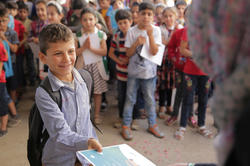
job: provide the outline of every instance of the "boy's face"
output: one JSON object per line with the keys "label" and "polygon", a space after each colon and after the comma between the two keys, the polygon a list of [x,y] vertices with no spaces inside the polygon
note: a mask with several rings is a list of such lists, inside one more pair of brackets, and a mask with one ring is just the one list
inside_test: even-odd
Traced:
{"label": "boy's face", "polygon": [[177,18],[176,17],[172,12],[167,11],[163,13],[163,20],[165,24],[169,27],[174,26]]}
{"label": "boy's face", "polygon": [[4,15],[6,16],[0,17],[0,32],[2,33],[7,31],[9,19],[8,14]]}
{"label": "boy's face", "polygon": [[155,14],[156,18],[156,22],[161,23],[162,21],[162,14],[163,8],[162,7],[158,7],[156,10]]}
{"label": "boy's face", "polygon": [[120,0],[116,0],[116,1],[113,6],[113,9],[123,9],[124,7],[124,3]]}
{"label": "boy's face", "polygon": [[9,13],[10,14],[14,17],[18,14],[18,10],[16,9],[8,9]]}
{"label": "boy's face", "polygon": [[139,24],[144,27],[148,26],[149,25],[152,23],[154,18],[154,14],[152,10],[146,9],[139,12],[139,20],[138,24]]}
{"label": "boy's face", "polygon": [[39,55],[40,60],[45,64],[47,64],[48,65],[50,70],[55,76],[61,80],[67,80],[67,78],[71,77],[73,68],[74,68],[74,64],[76,59],[75,46],[74,40],[72,37],[72,39],[66,42],[64,41],[59,41],[55,43],[49,43],[49,47],[47,51],[46,50],[46,55],[40,52]]}
{"label": "boy's face", "polygon": [[110,0],[99,0],[99,4],[102,10],[103,9],[108,9],[110,5]]}
{"label": "boy's face", "polygon": [[132,23],[132,21],[127,19],[122,19],[124,20],[119,20],[117,23],[120,30],[125,34],[126,34]]}
{"label": "boy's face", "polygon": [[179,15],[182,19],[184,16],[184,11],[186,7],[186,5],[178,5],[177,7],[179,14]]}
{"label": "boy's face", "polygon": [[55,6],[48,6],[47,9],[47,13],[48,21],[50,24],[53,23],[60,23],[62,18],[62,14],[58,14],[57,10]]}
{"label": "boy's face", "polygon": [[81,20],[82,25],[85,31],[89,31],[89,32],[94,30],[97,19],[96,18],[92,13],[84,13],[86,14],[82,15]]}
{"label": "boy's face", "polygon": [[36,11],[37,15],[40,20],[44,21],[48,18],[47,17],[46,5],[42,4],[44,3],[39,3],[37,4],[36,5]]}
{"label": "boy's face", "polygon": [[135,25],[136,24],[138,23],[139,11],[139,7],[138,6],[134,6],[134,8],[133,6],[131,10],[132,14],[132,19]]}
{"label": "boy's face", "polygon": [[26,19],[28,15],[28,11],[25,9],[19,9],[18,13],[18,17],[22,20],[25,20]]}

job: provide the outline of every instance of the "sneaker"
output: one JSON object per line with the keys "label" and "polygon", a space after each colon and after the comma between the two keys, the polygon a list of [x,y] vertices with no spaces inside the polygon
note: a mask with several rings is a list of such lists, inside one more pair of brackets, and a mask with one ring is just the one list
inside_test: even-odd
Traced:
{"label": "sneaker", "polygon": [[0,130],[0,137],[1,137],[7,134],[8,131],[6,130]]}
{"label": "sneaker", "polygon": [[192,116],[188,118],[188,125],[193,128],[196,128],[197,126],[197,122],[194,117],[195,116]]}
{"label": "sneaker", "polygon": [[171,116],[170,118],[165,121],[165,123],[167,126],[171,126],[177,122],[177,117],[175,116]]}
{"label": "sneaker", "polygon": [[133,120],[131,125],[131,129],[134,130],[139,130],[139,126],[137,122],[139,121],[137,120]]}
{"label": "sneaker", "polygon": [[156,137],[160,138],[164,138],[164,133],[161,132],[157,124],[154,125],[149,127],[147,131],[152,134]]}
{"label": "sneaker", "polygon": [[122,126],[122,130],[121,134],[122,136],[125,140],[132,140],[133,136],[132,136],[130,128],[126,126]]}

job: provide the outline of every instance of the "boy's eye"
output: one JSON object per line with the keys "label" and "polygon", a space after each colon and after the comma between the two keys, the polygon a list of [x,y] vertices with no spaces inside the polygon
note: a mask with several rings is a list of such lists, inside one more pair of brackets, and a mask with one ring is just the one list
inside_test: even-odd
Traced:
{"label": "boy's eye", "polygon": [[70,53],[68,54],[73,54],[75,51],[73,49],[68,51]]}
{"label": "boy's eye", "polygon": [[53,55],[59,56],[63,54],[61,52],[57,52]]}

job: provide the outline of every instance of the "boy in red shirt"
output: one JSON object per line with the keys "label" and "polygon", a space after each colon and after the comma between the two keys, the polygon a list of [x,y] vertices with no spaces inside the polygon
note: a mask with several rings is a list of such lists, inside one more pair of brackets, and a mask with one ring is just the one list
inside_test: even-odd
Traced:
{"label": "boy in red shirt", "polygon": [[[8,116],[8,101],[10,98],[7,91],[6,84],[5,71],[3,70],[3,66],[4,62],[8,60],[8,56],[6,51],[5,50],[1,40],[0,41],[0,95],[0,116],[1,120],[0,137],[1,137],[6,134],[7,134],[7,130]],[[0,21],[2,21],[1,19]]]}

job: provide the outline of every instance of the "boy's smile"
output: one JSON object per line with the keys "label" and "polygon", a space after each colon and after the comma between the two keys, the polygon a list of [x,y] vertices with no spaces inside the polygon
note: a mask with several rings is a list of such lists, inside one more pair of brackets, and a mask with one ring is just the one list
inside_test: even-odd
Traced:
{"label": "boy's smile", "polygon": [[73,80],[72,73],[72,72],[76,58],[75,48],[74,41],[73,39],[70,40],[66,42],[64,41],[59,41],[55,43],[49,43],[49,47],[47,51],[45,56],[43,53],[38,54],[41,60],[43,63],[48,65],[51,72],[58,78],[63,81],[70,82]]}

